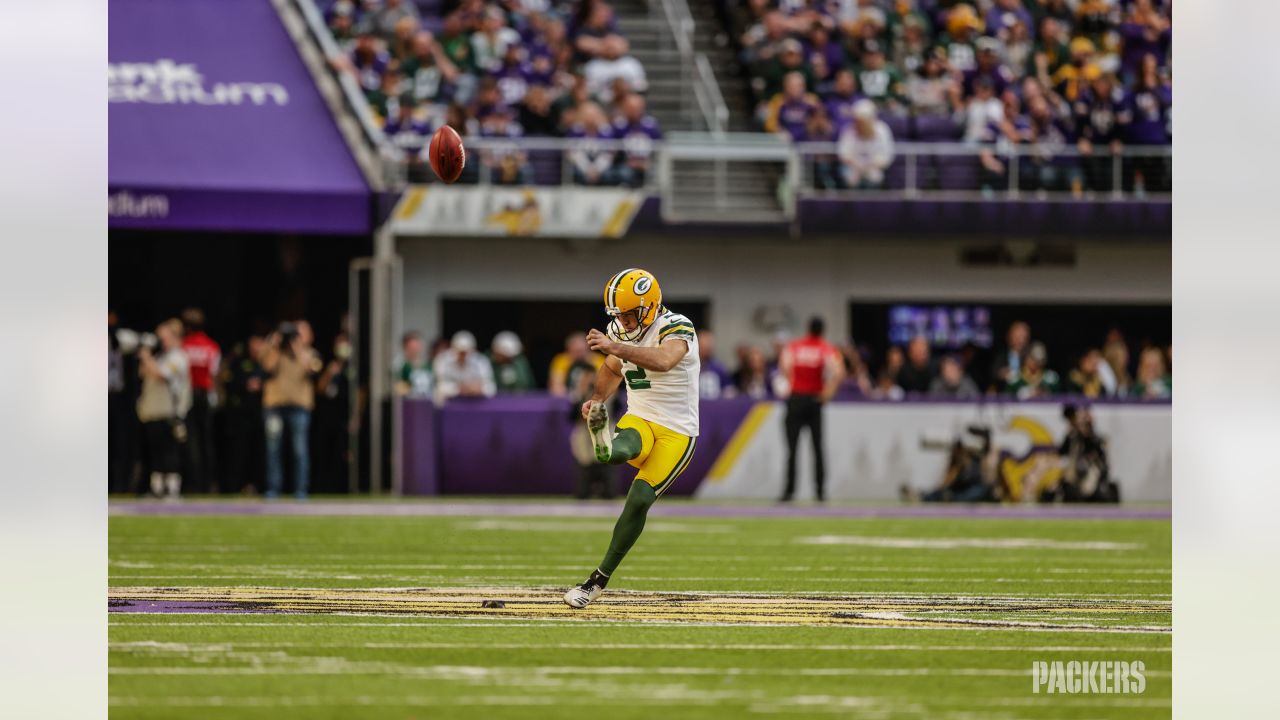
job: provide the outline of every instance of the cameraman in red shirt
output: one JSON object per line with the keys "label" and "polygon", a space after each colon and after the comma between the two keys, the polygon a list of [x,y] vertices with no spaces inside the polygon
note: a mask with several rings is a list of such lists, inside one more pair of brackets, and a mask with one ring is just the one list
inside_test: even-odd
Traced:
{"label": "cameraman in red shirt", "polygon": [[791,502],[795,488],[796,453],[801,429],[809,428],[814,454],[816,500],[825,501],[825,466],[822,442],[822,415],[824,403],[831,399],[845,374],[843,363],[838,349],[824,340],[824,321],[818,316],[809,321],[807,336],[791,342],[785,347],[779,360],[780,369],[786,379],[790,394],[787,399],[785,425],[788,448],[785,490],[780,502]]}

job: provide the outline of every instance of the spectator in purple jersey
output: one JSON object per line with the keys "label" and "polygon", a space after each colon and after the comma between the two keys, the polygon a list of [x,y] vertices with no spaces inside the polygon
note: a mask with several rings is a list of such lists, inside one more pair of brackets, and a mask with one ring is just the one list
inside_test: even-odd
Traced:
{"label": "spectator in purple jersey", "polygon": [[401,97],[396,114],[388,117],[384,124],[383,131],[389,142],[398,149],[402,151],[408,165],[407,170],[412,181],[420,182],[426,179],[424,155],[432,130],[425,118],[418,113],[411,93],[406,93]]}
{"label": "spectator in purple jersey", "polygon": [[1034,19],[1021,0],[995,0],[987,14],[985,23],[987,32],[994,34],[1000,34],[1002,30],[1008,31],[1016,22],[1020,22],[1027,27],[1033,26]]}
{"label": "spectator in purple jersey", "polygon": [[551,98],[547,88],[540,85],[532,85],[522,100],[518,111],[519,122],[526,135],[537,137],[558,135],[558,129],[551,105]]}
{"label": "spectator in purple jersey", "polygon": [[[523,185],[531,183],[531,171],[528,165],[527,155],[514,143],[500,143],[495,146],[490,147],[481,153],[482,162],[489,168],[491,182],[500,185]],[[523,136],[522,128],[515,120],[514,112],[504,107],[487,116],[480,124],[480,137],[490,140],[511,140]]]}
{"label": "spectator in purple jersey", "polygon": [[821,108],[817,97],[805,91],[805,78],[800,72],[793,72],[784,77],[783,90],[770,100],[765,110],[764,129],[768,132],[781,134],[794,141],[802,141],[806,139],[809,120]]}
{"label": "spectator in purple jersey", "polygon": [[382,86],[382,77],[391,61],[391,57],[381,46],[381,42],[373,34],[365,33],[357,37],[351,54],[350,63],[347,68],[356,78],[366,95],[379,91]]}
{"label": "spectator in purple jersey", "polygon": [[[834,154],[827,152],[813,153],[810,158],[812,162],[813,184],[815,188],[827,190],[842,187],[839,177],[838,160]],[[819,106],[818,111],[811,116],[807,124],[805,141],[812,142],[832,143],[837,137],[837,130],[824,107]]]}
{"label": "spectator in purple jersey", "polygon": [[1062,190],[1067,184],[1078,193],[1081,184],[1079,167],[1072,159],[1062,157],[1063,151],[1072,140],[1071,130],[1062,120],[1054,115],[1048,100],[1044,97],[1037,97],[1027,104],[1027,125],[1020,129],[1023,142],[1030,146],[1032,152],[1019,158],[1019,174],[1021,189],[1044,192]]}
{"label": "spectator in purple jersey", "polygon": [[548,53],[532,52],[524,68],[526,79],[529,85],[540,85],[549,87],[554,85],[556,81],[556,62],[554,56]]}
{"label": "spectator in purple jersey", "polygon": [[978,39],[976,45],[977,51],[975,67],[963,73],[963,89],[966,97],[974,95],[974,83],[978,77],[984,77],[990,80],[997,96],[1001,96],[1015,78],[1009,68],[1001,62],[999,53],[1001,43],[992,37],[983,37]]}
{"label": "spectator in purple jersey", "polygon": [[700,363],[699,386],[699,397],[706,399],[716,399],[729,394],[733,394],[732,376],[724,365],[714,357],[714,336],[711,330],[704,327],[697,330],[698,350]]}
{"label": "spectator in purple jersey", "polygon": [[[1161,80],[1155,55],[1146,55],[1143,60],[1139,79],[1128,98],[1127,108],[1129,115],[1128,138],[1130,144],[1142,146],[1162,146],[1170,144],[1169,117],[1172,102],[1170,89]],[[1145,192],[1167,192],[1167,157],[1141,157],[1133,159],[1131,168],[1126,174],[1126,189],[1142,188]]]}
{"label": "spectator in purple jersey", "polygon": [[612,133],[604,113],[598,105],[593,102],[587,102],[576,110],[577,122],[567,131],[566,137],[576,140],[569,155],[576,183],[580,185],[597,186],[618,184],[618,174],[615,168],[616,151],[611,148],[602,147],[596,140],[612,141]]}
{"label": "spectator in purple jersey", "polygon": [[892,134],[886,123],[878,119],[875,103],[868,99],[864,99],[855,104],[853,123],[844,127],[840,134],[838,151],[842,167],[841,177],[846,187],[862,189],[878,189],[884,187],[886,171],[894,160],[894,143]]}
{"label": "spectator in purple jersey", "polygon": [[1159,66],[1164,67],[1171,41],[1171,22],[1155,6],[1152,0],[1135,0],[1125,20],[1119,26],[1118,30],[1123,42],[1121,66],[1124,79],[1129,83],[1137,82],[1144,56],[1154,55]]}
{"label": "spectator in purple jersey", "polygon": [[1093,81],[1087,93],[1073,104],[1073,112],[1078,135],[1077,147],[1082,156],[1081,164],[1087,186],[1092,190],[1100,192],[1111,192],[1114,188],[1115,161],[1113,156],[1119,154],[1123,148],[1122,138],[1127,131],[1130,115],[1124,91],[1110,74],[1104,74]]}
{"label": "spectator in purple jersey", "polygon": [[519,103],[526,94],[530,81],[530,74],[528,65],[524,60],[525,49],[518,45],[509,45],[500,65],[491,72],[491,77],[495,80],[501,101],[504,105],[514,105]]}
{"label": "spectator in purple jersey", "polygon": [[856,77],[850,69],[844,67],[835,74],[830,94],[826,97],[825,106],[827,116],[837,132],[846,124],[853,121],[853,105],[864,97],[857,92]]}
{"label": "spectator in purple jersey", "polygon": [[481,82],[475,98],[470,108],[469,114],[479,122],[483,123],[488,117],[506,111],[498,86],[497,80],[492,77],[486,77]]}
{"label": "spectator in purple jersey", "polygon": [[644,186],[650,169],[655,143],[661,141],[662,135],[656,119],[646,113],[646,105],[644,97],[636,93],[630,93],[621,101],[621,114],[614,123],[612,135],[624,143],[622,164],[618,168],[621,184],[636,188]]}
{"label": "spectator in purple jersey", "polygon": [[813,69],[818,92],[825,92],[832,83],[833,76],[848,63],[843,48],[837,43],[832,41],[828,30],[820,25],[815,25],[808,35],[808,41],[805,47],[805,53],[809,64]]}

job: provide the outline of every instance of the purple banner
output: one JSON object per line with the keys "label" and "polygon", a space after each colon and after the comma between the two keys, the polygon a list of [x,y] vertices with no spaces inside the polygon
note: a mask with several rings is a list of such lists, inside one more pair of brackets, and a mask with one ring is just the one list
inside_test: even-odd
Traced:
{"label": "purple banner", "polygon": [[109,120],[109,226],[130,228],[342,234],[366,234],[370,227],[369,190],[314,83],[269,0],[112,0],[109,6],[108,76]]}
{"label": "purple banner", "polygon": [[[1008,237],[1035,236],[1153,241],[1169,241],[1172,230],[1172,203],[1167,200],[1029,200],[1009,201],[998,198],[985,200],[802,199],[798,202],[796,222],[805,234],[836,234],[856,242],[859,234]],[[629,234],[678,232],[692,236],[762,237],[774,239],[792,230],[787,223],[749,225],[735,222],[729,215],[721,222],[703,222],[668,225],[662,219],[658,197],[648,197],[633,221]]]}
{"label": "purple banner", "polygon": [[[577,468],[570,450],[569,437],[573,424],[571,407],[567,400],[543,395],[497,397],[490,400],[456,400],[439,409],[426,400],[403,400],[404,440],[403,447],[405,492],[409,494],[502,494],[569,495],[575,488]],[[693,460],[669,491],[673,495],[692,495],[754,403],[748,399],[702,401],[700,408],[701,431]],[[630,466],[620,466],[619,479],[628,480],[637,472]]]}

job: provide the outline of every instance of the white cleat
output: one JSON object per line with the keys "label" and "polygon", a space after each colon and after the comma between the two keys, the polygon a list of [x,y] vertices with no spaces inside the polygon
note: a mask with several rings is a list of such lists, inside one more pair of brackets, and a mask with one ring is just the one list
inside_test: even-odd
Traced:
{"label": "white cleat", "polygon": [[571,607],[577,609],[585,608],[589,604],[599,598],[603,591],[608,578],[597,570],[593,572],[589,578],[582,585],[571,588],[564,596],[564,602]]}
{"label": "white cleat", "polygon": [[611,457],[613,434],[610,425],[607,406],[604,402],[594,402],[588,411],[587,424],[593,443],[595,455],[598,462],[607,463]]}

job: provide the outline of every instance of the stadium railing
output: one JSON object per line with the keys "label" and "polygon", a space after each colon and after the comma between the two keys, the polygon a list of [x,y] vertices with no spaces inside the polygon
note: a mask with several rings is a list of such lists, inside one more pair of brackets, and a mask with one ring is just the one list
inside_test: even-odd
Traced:
{"label": "stadium railing", "polygon": [[[734,163],[773,165],[782,205],[789,208],[797,198],[934,200],[979,199],[998,201],[1065,200],[1094,202],[1168,200],[1171,174],[1172,146],[1126,146],[1120,153],[1100,152],[1086,156],[1073,146],[1058,147],[1049,152],[1034,146],[991,147],[962,143],[897,142],[893,162],[885,173],[883,186],[875,189],[844,189],[822,186],[814,161],[826,160],[838,169],[837,143],[788,143],[757,133],[710,135],[695,133],[672,133],[667,141],[655,142],[648,148],[651,166],[643,188],[658,195],[678,184],[681,162],[713,162],[723,170],[709,176],[710,187],[700,188],[710,196],[731,200],[737,191]],[[595,151],[625,151],[636,148],[626,140],[592,140],[548,138],[493,139],[467,136],[465,142],[473,157],[481,158],[477,181],[488,185],[493,179],[485,157],[520,150],[528,155],[535,186],[574,186],[571,152],[587,146]],[[1006,167],[1003,176],[984,176],[980,159],[983,152],[990,152]],[[1158,178],[1162,188],[1148,188],[1134,181],[1137,173],[1147,173],[1147,183]],[[1047,174],[1055,178],[1052,187],[1042,183]]]}
{"label": "stadium railing", "polygon": [[681,59],[681,65],[687,73],[682,88],[682,104],[686,109],[695,104],[708,132],[719,135],[727,130],[729,119],[729,110],[724,100],[712,67],[705,55],[696,51],[695,40],[696,25],[686,0],[649,0],[652,13],[655,3],[660,7],[662,16],[669,26]]}
{"label": "stadium railing", "polygon": [[333,61],[345,55],[334,39],[315,0],[271,0],[278,6],[290,7],[301,16],[308,36],[326,60],[326,72],[338,85],[341,104],[358,125],[360,135],[366,146],[375,152],[382,161],[379,171],[386,186],[390,188],[401,188],[406,182],[403,163],[396,162],[399,153],[383,132],[356,80],[346,73],[336,71],[332,65]]}

